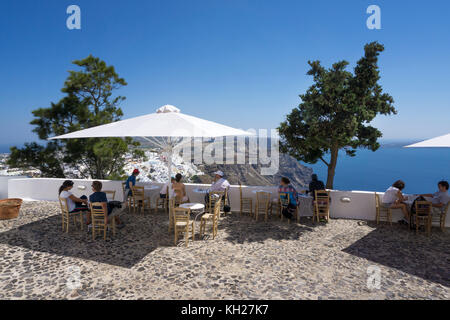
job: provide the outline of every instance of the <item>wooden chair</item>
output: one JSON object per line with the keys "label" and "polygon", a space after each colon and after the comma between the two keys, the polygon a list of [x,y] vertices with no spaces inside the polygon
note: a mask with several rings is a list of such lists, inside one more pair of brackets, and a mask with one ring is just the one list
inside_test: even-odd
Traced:
{"label": "wooden chair", "polygon": [[132,205],[132,200],[134,199],[130,196],[128,196],[128,189],[126,189],[126,182],[122,182],[122,187],[124,198],[124,203],[126,203],[128,208],[128,212],[130,213]]}
{"label": "wooden chair", "polygon": [[213,213],[213,210],[215,206],[215,203],[219,200],[223,200],[221,201],[221,205],[220,214],[224,213],[224,206],[227,202],[227,198],[228,194],[227,195],[227,190],[223,191],[214,191],[210,192],[209,197],[209,202],[206,211],[208,213]]}
{"label": "wooden chair", "polygon": [[174,213],[174,209],[179,206],[179,204],[176,200],[175,198],[172,198],[168,200],[168,206],[169,224],[169,233],[170,233],[173,227],[174,221],[173,217]]}
{"label": "wooden chair", "polygon": [[317,219],[317,222],[319,222],[321,217],[325,218],[327,222],[329,222],[330,216],[329,208],[330,202],[330,196],[328,191],[324,190],[315,190],[314,212],[313,219],[313,223],[315,218]]}
{"label": "wooden chair", "polygon": [[264,214],[265,218],[265,221],[267,221],[269,212],[270,204],[271,194],[267,192],[257,192],[256,194],[255,215],[255,219],[257,222],[259,214]]}
{"label": "wooden chair", "polygon": [[[291,195],[290,193],[286,193],[282,192],[278,194],[278,200],[276,204],[279,214],[281,220],[283,220],[284,216],[282,213],[282,210],[288,207],[291,201]],[[297,222],[299,222],[299,219],[298,206],[296,206],[294,215],[296,216]],[[288,223],[292,222],[290,221],[292,220],[288,219]]]}
{"label": "wooden chair", "polygon": [[428,201],[416,201],[415,204],[416,211],[414,215],[415,216],[416,234],[418,233],[420,224],[421,225],[423,225],[426,231],[427,235],[430,235],[431,231],[432,223],[432,203]]}
{"label": "wooden chair", "polygon": [[113,201],[115,200],[115,197],[116,191],[112,191],[108,190],[102,192],[106,193],[108,200]]}
{"label": "wooden chair", "polygon": [[114,217],[110,217],[107,224],[105,221],[108,213],[104,211],[102,207],[102,203],[90,203],[91,217],[91,224],[92,234],[93,240],[95,240],[97,233],[103,234],[103,239],[106,240],[106,235],[108,228],[109,223],[111,227],[114,237],[116,233],[116,228],[115,221]]}
{"label": "wooden chair", "polygon": [[141,213],[144,214],[146,204],[147,205],[150,212],[151,208],[151,200],[149,197],[145,197],[145,191],[144,187],[133,186],[131,190],[132,190],[133,206],[133,211],[136,212],[136,207],[140,207],[141,209]]}
{"label": "wooden chair", "polygon": [[160,207],[165,210],[166,213],[168,213],[169,205],[169,188],[167,185],[166,190],[166,198],[164,198],[158,197],[156,201],[155,211],[157,211]]}
{"label": "wooden chair", "polygon": [[68,199],[59,197],[59,201],[61,209],[62,225],[62,230],[66,232],[67,233],[69,233],[69,228],[71,217],[73,221],[75,226],[76,226],[77,222],[80,222],[80,229],[83,230],[84,221],[83,216],[84,211],[81,211],[70,213],[68,207],[67,200]]}
{"label": "wooden chair", "polygon": [[441,230],[443,232],[445,232],[445,228],[446,216],[449,210],[450,206],[450,202],[449,201],[443,211],[440,211],[440,208],[432,208],[438,211],[435,209],[439,209],[439,213],[434,213],[432,210],[432,222],[438,222]]}
{"label": "wooden chair", "polygon": [[214,239],[218,232],[218,224],[220,216],[221,199],[218,201],[216,201],[212,214],[210,213],[206,213],[201,217],[200,226],[200,235],[202,238],[204,234],[206,229],[207,223],[210,222],[212,223],[212,231],[213,239]]}
{"label": "wooden chair", "polygon": [[375,193],[376,213],[376,223],[379,224],[380,220],[383,216],[383,214],[387,222],[389,222],[392,227],[392,210],[393,209],[384,207],[381,203],[380,196],[379,194]]}
{"label": "wooden chair", "polygon": [[249,213],[251,217],[252,215],[253,217],[253,200],[252,198],[244,197],[246,198],[243,197],[242,188],[241,182],[239,182],[240,200],[240,215],[242,216],[243,213]]}
{"label": "wooden chair", "polygon": [[194,241],[195,232],[195,228],[194,221],[190,220],[190,209],[184,208],[175,207],[173,210],[173,221],[175,234],[174,237],[174,244],[176,245],[178,241],[178,235],[184,233],[185,237],[185,244],[187,248],[189,239],[189,231],[192,235],[192,241]]}

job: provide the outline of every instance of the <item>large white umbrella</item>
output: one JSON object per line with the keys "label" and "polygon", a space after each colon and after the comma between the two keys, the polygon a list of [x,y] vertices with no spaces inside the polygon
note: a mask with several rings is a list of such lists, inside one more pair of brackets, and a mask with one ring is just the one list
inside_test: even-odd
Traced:
{"label": "large white umbrella", "polygon": [[445,135],[427,140],[417,143],[406,146],[404,147],[407,148],[450,148],[450,134],[446,134],[448,135]]}
{"label": "large white umbrella", "polygon": [[[168,162],[169,184],[170,185],[173,149],[179,142],[181,138],[189,137],[194,138],[208,137],[241,136],[249,136],[253,135],[252,133],[188,115],[182,114],[178,108],[170,105],[166,105],[158,109],[154,113],[115,122],[90,128],[51,138],[48,140],[61,139],[96,138],[105,137],[140,137],[161,147],[163,151],[168,152]],[[164,139],[154,139],[156,138],[166,138]]]}

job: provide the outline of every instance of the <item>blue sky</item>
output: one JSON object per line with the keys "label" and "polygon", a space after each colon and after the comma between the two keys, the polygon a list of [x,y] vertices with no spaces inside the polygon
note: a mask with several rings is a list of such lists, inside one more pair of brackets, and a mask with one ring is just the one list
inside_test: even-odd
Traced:
{"label": "blue sky", "polygon": [[[5,0],[0,7],[0,109],[0,145],[18,144],[38,139],[30,130],[31,111],[57,101],[62,97],[61,89],[72,61],[92,54],[115,66],[116,70],[129,84],[118,92],[128,98],[122,105],[126,118],[153,112],[158,107],[165,104],[174,104],[186,113],[241,128],[276,128],[290,110],[301,102],[298,96],[311,85],[312,79],[306,75],[309,60],[321,60],[326,67],[338,60],[347,59],[352,65],[362,56],[364,44],[376,40],[387,47],[380,60],[383,88],[395,98],[399,116],[381,117],[374,122],[387,139],[428,138],[450,132],[450,40],[450,2],[446,0],[414,1],[366,1],[360,0],[332,1],[212,0],[170,1],[104,1],[60,0],[21,1]],[[66,8],[73,3],[81,6],[82,30],[67,30],[66,25]],[[366,8],[372,4],[380,5],[382,15],[382,30],[369,30],[366,26]]]}

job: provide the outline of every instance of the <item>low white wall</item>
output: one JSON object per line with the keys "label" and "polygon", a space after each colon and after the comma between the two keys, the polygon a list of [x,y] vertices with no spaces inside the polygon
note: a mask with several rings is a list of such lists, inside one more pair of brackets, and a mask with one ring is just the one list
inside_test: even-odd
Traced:
{"label": "low white wall", "polygon": [[8,181],[12,179],[23,179],[28,178],[25,176],[0,176],[0,199],[3,199],[8,198]]}
{"label": "low white wall", "polygon": [[[375,208],[375,197],[374,192],[360,191],[343,191],[331,190],[331,203],[330,214],[332,218],[341,218],[374,221],[376,213]],[[8,198],[21,198],[25,200],[38,200],[57,201],[58,193],[58,189],[65,179],[36,178],[30,179],[15,179],[8,180]],[[73,193],[77,196],[92,194],[91,188],[92,180],[74,180],[74,184]],[[262,190],[272,192],[274,198],[276,198],[277,192],[277,187],[257,186],[243,186],[243,196],[255,199],[257,195],[252,191],[257,190]],[[186,184],[186,190],[191,202],[204,202],[204,194],[194,192],[193,190],[197,188],[207,188],[211,185],[193,184]],[[103,190],[116,190],[116,200],[123,201],[122,185],[122,181],[103,181]],[[239,185],[231,186],[229,194],[232,211],[239,211],[240,202],[239,197]],[[393,222],[397,221],[403,216],[400,210],[393,210]],[[450,215],[448,215],[446,221],[446,226],[450,228]],[[162,187],[163,183],[152,183],[152,185],[157,185]],[[137,185],[146,185],[146,183],[137,183]],[[159,195],[156,191],[155,196]],[[85,187],[82,191],[80,188]],[[344,199],[348,201],[341,201]]]}

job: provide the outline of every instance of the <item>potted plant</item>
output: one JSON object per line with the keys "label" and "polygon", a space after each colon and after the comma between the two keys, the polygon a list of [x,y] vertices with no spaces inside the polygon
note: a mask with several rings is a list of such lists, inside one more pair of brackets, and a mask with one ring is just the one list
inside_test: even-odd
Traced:
{"label": "potted plant", "polygon": [[23,201],[22,199],[2,199],[4,200],[0,200],[0,220],[4,220],[17,218],[19,214],[20,208]]}

